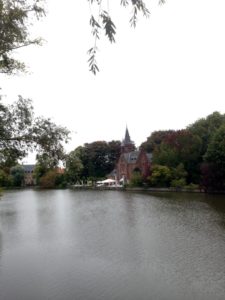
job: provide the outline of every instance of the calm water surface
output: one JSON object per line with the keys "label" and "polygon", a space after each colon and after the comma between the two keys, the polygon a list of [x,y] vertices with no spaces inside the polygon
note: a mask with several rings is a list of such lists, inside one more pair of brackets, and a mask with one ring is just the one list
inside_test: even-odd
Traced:
{"label": "calm water surface", "polygon": [[74,191],[68,190],[40,191],[27,190],[7,192],[0,198],[0,300],[71,300],[127,300],[186,300],[214,300],[225,299],[225,196],[212,196],[188,194],[145,194],[110,191]]}

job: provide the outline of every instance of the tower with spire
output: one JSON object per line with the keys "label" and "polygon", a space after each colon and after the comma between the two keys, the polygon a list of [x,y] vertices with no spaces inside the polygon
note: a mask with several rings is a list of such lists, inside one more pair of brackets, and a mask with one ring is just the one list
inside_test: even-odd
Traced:
{"label": "tower with spire", "polygon": [[135,145],[133,141],[131,140],[129,132],[127,126],[126,127],[125,136],[123,140],[122,139],[121,148],[121,153],[128,153],[135,150]]}
{"label": "tower with spire", "polygon": [[151,161],[151,154],[147,153],[144,149],[136,150],[134,142],[131,140],[129,132],[127,126],[126,127],[125,136],[121,144],[121,153],[116,166],[116,171],[115,169],[117,181],[124,184],[129,182],[132,178],[133,174],[138,172],[142,177],[143,179],[148,177],[150,173]]}

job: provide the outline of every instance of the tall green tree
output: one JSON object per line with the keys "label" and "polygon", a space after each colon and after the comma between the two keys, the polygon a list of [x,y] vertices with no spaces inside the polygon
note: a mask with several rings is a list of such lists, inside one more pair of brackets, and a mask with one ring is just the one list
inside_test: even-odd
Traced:
{"label": "tall green tree", "polygon": [[80,148],[77,148],[69,153],[66,158],[66,177],[69,182],[73,184],[75,183],[81,178],[83,169],[84,167],[82,162],[79,156],[80,152]]}
{"label": "tall green tree", "polygon": [[27,155],[29,151],[37,151],[38,155],[38,159],[41,158],[45,159],[45,164],[48,158],[48,163],[53,166],[56,166],[60,160],[64,157],[64,143],[67,143],[69,139],[69,131],[67,128],[57,125],[50,120],[42,117],[35,117],[31,100],[27,99],[24,99],[20,96],[17,102],[11,105],[3,105],[0,101],[0,166],[3,167],[8,168],[15,165],[17,161],[21,159]]}
{"label": "tall green tree", "polygon": [[30,35],[29,28],[34,18],[38,19],[44,15],[45,13],[42,0],[0,0],[0,73],[11,74],[15,73],[19,71],[24,71],[25,67],[24,63],[16,59],[14,54],[17,49],[33,44],[40,44],[41,40],[40,38],[31,38]]}
{"label": "tall green tree", "polygon": [[223,125],[217,129],[212,138],[208,146],[207,151],[204,158],[208,162],[212,162],[216,164],[218,166],[225,171],[225,124]]}
{"label": "tall green tree", "polygon": [[149,153],[156,151],[158,150],[161,144],[165,138],[165,137],[174,132],[174,130],[159,130],[161,131],[156,131],[152,132],[150,136],[146,138],[148,139],[147,140],[141,144],[141,148],[142,148]]}
{"label": "tall green tree", "polygon": [[213,112],[213,113],[209,115],[205,118],[202,118],[198,120],[188,127],[187,129],[195,135],[199,136],[201,138],[202,142],[201,153],[202,157],[204,156],[207,150],[208,145],[212,139],[216,131],[220,128],[222,124],[225,124],[225,115],[218,112]]}
{"label": "tall green tree", "polygon": [[83,147],[79,147],[75,150],[77,155],[82,162],[83,168],[81,175],[82,178],[100,178],[104,177],[108,174],[114,169],[120,154],[121,145],[120,141],[113,141],[109,142],[103,141],[97,141],[90,143],[86,143]]}
{"label": "tall green tree", "polygon": [[225,188],[225,124],[224,124],[218,129],[217,129],[212,138],[208,146],[204,159],[207,164],[208,165],[203,165],[202,169],[203,181],[203,185],[207,188],[205,189],[218,190],[224,190]]}
{"label": "tall green tree", "polygon": [[200,177],[201,148],[202,142],[200,137],[191,133],[189,130],[179,130],[168,134],[164,137],[163,141],[157,151],[154,151],[153,160],[155,164],[165,165],[169,167],[175,168],[181,163],[183,164],[185,169],[188,173],[187,180],[189,182],[198,182]]}

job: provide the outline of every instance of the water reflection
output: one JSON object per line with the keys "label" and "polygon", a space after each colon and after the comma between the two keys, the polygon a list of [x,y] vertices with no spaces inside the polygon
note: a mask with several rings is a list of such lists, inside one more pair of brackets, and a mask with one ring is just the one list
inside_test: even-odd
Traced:
{"label": "water reflection", "polygon": [[[11,205],[16,205],[15,201],[13,204],[9,201],[4,201],[4,203],[3,200],[1,202],[0,218],[2,226],[5,225],[6,225],[8,229],[11,233],[16,226],[18,218],[18,211]],[[10,196],[9,198],[11,198]],[[0,198],[2,199],[4,198]]]}
{"label": "water reflection", "polygon": [[224,222],[225,212],[222,202],[224,197],[189,194],[147,194],[106,191],[29,191],[7,192],[0,203],[0,226],[4,242],[0,251],[0,297],[5,300],[30,299],[101,300],[105,299],[130,300],[157,300],[161,299],[170,300],[186,299],[223,300],[225,292],[225,270],[224,266],[225,256]]}
{"label": "water reflection", "polygon": [[216,199],[213,199],[212,195],[208,201],[208,203],[212,209],[213,208],[216,211],[218,215],[217,222],[220,227],[221,225],[221,230],[222,234],[224,234],[225,224],[225,203],[224,196],[220,195],[217,195]]}
{"label": "water reflection", "polygon": [[0,274],[1,272],[1,260],[2,252],[3,244],[3,240],[1,230],[0,232]]}

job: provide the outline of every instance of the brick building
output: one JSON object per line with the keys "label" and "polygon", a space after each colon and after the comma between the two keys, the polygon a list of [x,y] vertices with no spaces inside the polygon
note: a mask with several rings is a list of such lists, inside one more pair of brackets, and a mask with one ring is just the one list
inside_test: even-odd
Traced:
{"label": "brick building", "polygon": [[150,170],[151,162],[152,155],[148,153],[143,149],[136,150],[134,142],[130,139],[130,137],[128,129],[126,127],[125,137],[121,145],[121,154],[118,161],[116,168],[116,172],[117,180],[121,182],[121,181],[125,183],[129,183],[133,173],[136,172],[140,172],[140,173],[144,179],[145,178],[150,174]]}

